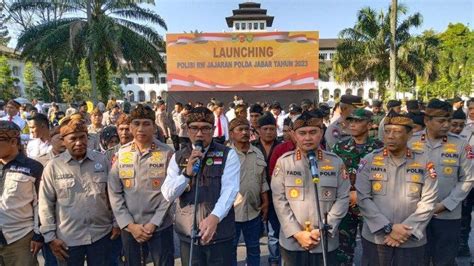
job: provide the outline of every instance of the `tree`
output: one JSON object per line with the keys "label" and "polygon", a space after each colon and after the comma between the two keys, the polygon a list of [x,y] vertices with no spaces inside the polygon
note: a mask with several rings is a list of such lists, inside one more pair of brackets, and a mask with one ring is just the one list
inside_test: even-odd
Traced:
{"label": "tree", "polygon": [[14,87],[14,80],[11,74],[11,71],[10,66],[6,57],[1,55],[0,60],[0,99],[9,99],[19,97],[18,92]]}
{"label": "tree", "polygon": [[76,87],[71,85],[69,79],[66,78],[62,80],[61,85],[61,93],[63,101],[67,103],[72,103],[76,100],[77,96],[77,89]]}
{"label": "tree", "polygon": [[[80,14],[87,14],[87,3],[83,1],[59,1],[24,0],[15,2],[14,10],[31,10],[42,5],[49,5],[53,2],[61,2],[69,16],[50,22],[46,22],[29,28],[19,36],[17,48],[23,50],[23,54],[26,58],[35,59],[46,55],[53,56],[57,53],[66,53],[73,62],[86,57],[91,50],[93,56],[89,60],[93,59],[94,63],[89,65],[97,67],[98,79],[101,73],[105,73],[108,63],[114,71],[146,69],[156,75],[165,68],[164,63],[159,52],[165,49],[163,39],[153,27],[158,26],[166,29],[166,24],[160,16],[149,9],[139,6],[140,3],[154,4],[154,1],[110,0],[92,0],[90,23],[87,22],[87,18],[76,15]],[[98,81],[98,89],[104,99],[108,94],[107,85]],[[91,73],[91,66],[88,73]]]}
{"label": "tree", "polygon": [[79,70],[78,82],[77,87],[81,97],[85,100],[91,100],[92,90],[91,80],[88,72],[86,60],[84,58],[81,62]]}
{"label": "tree", "polygon": [[[367,7],[360,10],[357,15],[357,21],[354,27],[344,29],[339,33],[341,40],[338,44],[334,62],[334,68],[336,80],[340,82],[363,82],[368,79],[377,81],[379,88],[379,95],[384,98],[386,89],[390,74],[390,28],[390,17],[385,15],[383,11],[379,13],[372,9]],[[409,30],[420,25],[422,18],[420,13],[407,16],[397,24],[396,35],[396,50],[405,45],[411,36]],[[403,73],[413,75],[415,68],[411,61],[403,62],[397,52],[397,75]],[[400,14],[407,14],[407,9],[404,5],[399,5],[397,12]],[[414,58],[408,56],[408,60],[413,60]]]}
{"label": "tree", "polygon": [[7,46],[11,38],[11,37],[7,36],[9,35],[9,32],[7,26],[5,25],[8,20],[7,14],[6,16],[4,13],[4,4],[2,3],[0,3],[0,45]]}

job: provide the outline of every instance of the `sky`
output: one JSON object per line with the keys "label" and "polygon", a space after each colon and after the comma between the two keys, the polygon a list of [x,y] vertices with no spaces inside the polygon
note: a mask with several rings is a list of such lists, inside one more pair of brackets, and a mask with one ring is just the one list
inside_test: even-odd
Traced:
{"label": "sky", "polygon": [[[335,38],[342,29],[351,27],[355,24],[357,11],[365,7],[370,7],[378,11],[387,10],[391,0],[374,0],[370,1],[352,0],[262,0],[256,1],[262,4],[262,8],[267,9],[267,14],[275,17],[272,30],[285,31],[308,30],[318,30],[321,38]],[[206,32],[216,32],[229,31],[224,17],[232,15],[232,10],[238,8],[238,4],[246,0],[155,0],[155,6],[150,6],[166,21],[169,33],[182,33],[196,30]],[[458,23],[468,24],[472,29],[474,25],[474,0],[398,0],[408,7],[408,15],[419,11],[423,17],[423,22],[421,26],[411,32],[417,34],[429,29],[441,32],[445,30],[449,23]],[[160,33],[165,34],[165,30],[157,29]]]}

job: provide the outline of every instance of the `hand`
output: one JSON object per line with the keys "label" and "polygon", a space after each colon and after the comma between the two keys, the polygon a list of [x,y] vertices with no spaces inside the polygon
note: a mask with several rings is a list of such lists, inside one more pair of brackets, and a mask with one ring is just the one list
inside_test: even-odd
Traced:
{"label": "hand", "polygon": [[312,238],[312,233],[314,230],[312,232],[302,231],[299,232],[293,235],[293,236],[298,242],[303,249],[308,250],[309,250],[315,247],[318,243],[315,239]]}
{"label": "hand", "polygon": [[441,203],[437,203],[435,204],[434,213],[435,215],[440,213],[446,210],[446,207]]}
{"label": "hand", "polygon": [[49,243],[50,248],[55,257],[62,261],[64,261],[69,257],[67,253],[68,248],[65,243],[65,242],[59,239],[55,239]]}
{"label": "hand", "polygon": [[211,214],[210,215],[200,222],[199,227],[201,240],[201,244],[205,245],[209,243],[211,241],[215,234],[217,227],[218,222],[219,224],[219,219],[216,215]]}
{"label": "hand", "polygon": [[349,195],[350,201],[350,207],[353,207],[357,205],[357,192],[355,191],[350,191]]}
{"label": "hand", "polygon": [[262,218],[262,219],[265,223],[268,219],[268,215],[269,205],[264,203],[262,203],[262,205],[260,207]]}
{"label": "hand", "polygon": [[319,229],[314,229],[309,233],[311,233],[310,237],[318,243],[315,245],[319,244],[320,240],[321,240],[320,237],[321,234]]}
{"label": "hand", "polygon": [[32,241],[31,240],[30,247],[30,251],[32,252],[33,256],[36,256],[41,249],[43,245],[43,243],[42,242]]}
{"label": "hand", "polygon": [[113,227],[112,230],[110,239],[113,240],[117,239],[121,234],[121,231],[119,227]]}
{"label": "hand", "polygon": [[151,238],[151,234],[149,234],[147,230],[140,224],[130,224],[126,227],[138,243],[143,243],[147,241]]}
{"label": "hand", "polygon": [[384,244],[385,244],[391,247],[398,247],[402,244],[400,242],[394,239],[389,235],[385,236]]}
{"label": "hand", "polygon": [[193,150],[188,160],[188,162],[186,168],[186,174],[189,176],[193,176],[197,173],[193,173],[193,166],[197,160],[203,158],[204,154],[200,151],[196,150]]}
{"label": "hand", "polygon": [[152,235],[155,231],[156,229],[156,225],[151,223],[148,223],[144,225],[144,227],[148,233]]}
{"label": "hand", "polygon": [[389,236],[393,239],[399,242],[402,244],[408,240],[411,235],[411,231],[413,228],[407,225],[403,224],[394,224],[392,228],[392,231]]}

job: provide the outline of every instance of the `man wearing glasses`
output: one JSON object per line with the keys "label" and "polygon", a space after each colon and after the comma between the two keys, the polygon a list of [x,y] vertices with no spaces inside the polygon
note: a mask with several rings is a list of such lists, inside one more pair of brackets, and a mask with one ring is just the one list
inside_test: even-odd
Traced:
{"label": "man wearing glasses", "polygon": [[[197,225],[199,229],[199,245],[193,248],[192,265],[231,265],[233,258],[232,254],[235,231],[235,218],[233,204],[239,189],[240,163],[238,156],[234,150],[218,143],[212,139],[214,128],[214,115],[208,108],[198,107],[190,111],[187,120],[188,134],[192,144],[178,151],[171,159],[168,167],[166,179],[162,187],[163,195],[170,203],[179,198],[176,205],[175,229],[180,239],[181,260],[183,265],[189,265],[190,256],[191,234],[193,223],[193,217],[195,190],[195,180],[199,179],[199,187],[197,213]],[[201,160],[200,169],[197,173],[193,171],[193,167],[197,160]],[[196,141],[202,141],[202,149],[196,147]]]}
{"label": "man wearing glasses", "polygon": [[439,191],[434,211],[434,216],[427,227],[428,247],[426,248],[427,254],[426,262],[433,261],[435,265],[456,265],[455,259],[458,250],[461,225],[461,203],[470,192],[474,178],[472,169],[474,154],[471,147],[466,140],[456,135],[449,133],[452,114],[452,107],[449,103],[434,99],[429,102],[425,112],[425,116],[424,121],[426,125],[426,129],[415,134],[410,141],[409,146],[414,150],[423,151],[433,162],[438,174]]}

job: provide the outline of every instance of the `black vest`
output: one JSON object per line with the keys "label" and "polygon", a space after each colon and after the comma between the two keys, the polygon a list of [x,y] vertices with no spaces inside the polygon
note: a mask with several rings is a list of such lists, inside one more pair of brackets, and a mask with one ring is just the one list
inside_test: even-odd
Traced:
{"label": "black vest", "polygon": [[[223,174],[228,153],[230,148],[212,141],[208,150],[201,164],[201,170],[197,177],[199,180],[199,193],[197,213],[197,225],[211,213],[220,196],[221,186],[221,179]],[[195,184],[190,182],[191,190],[182,194],[176,204],[175,229],[181,240],[190,242],[193,220],[194,203],[195,193]],[[217,225],[216,234],[213,238],[211,244],[225,241],[233,239],[235,234],[235,218],[233,205],[226,217]],[[176,162],[181,170],[186,168],[187,161],[193,149],[189,146],[176,152],[175,156]]]}

